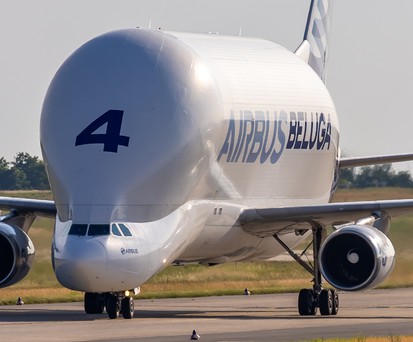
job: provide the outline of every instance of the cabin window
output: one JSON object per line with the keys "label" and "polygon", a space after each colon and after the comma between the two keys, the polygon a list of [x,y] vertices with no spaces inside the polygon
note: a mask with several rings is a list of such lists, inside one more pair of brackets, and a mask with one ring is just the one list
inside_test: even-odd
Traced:
{"label": "cabin window", "polygon": [[89,225],[88,236],[109,235],[110,233],[110,228],[109,224],[91,224]]}
{"label": "cabin window", "polygon": [[122,235],[119,229],[116,224],[112,224],[112,234],[116,236],[122,236]]}
{"label": "cabin window", "polygon": [[72,225],[69,231],[68,235],[83,236],[87,235],[86,234],[87,229],[88,225],[86,224],[72,224]]}
{"label": "cabin window", "polygon": [[120,223],[119,226],[119,227],[121,230],[124,236],[132,236],[131,232],[130,231],[124,224]]}

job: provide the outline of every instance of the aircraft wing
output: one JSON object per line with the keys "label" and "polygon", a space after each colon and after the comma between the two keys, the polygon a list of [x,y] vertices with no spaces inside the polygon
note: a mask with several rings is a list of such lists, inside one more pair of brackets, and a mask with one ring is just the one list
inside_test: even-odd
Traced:
{"label": "aircraft wing", "polygon": [[6,211],[16,210],[20,215],[24,215],[31,214],[36,216],[40,216],[52,218],[56,218],[56,209],[55,205],[53,201],[45,200],[40,200],[20,198],[0,197],[0,210],[8,210]]}
{"label": "aircraft wing", "polygon": [[300,230],[306,230],[311,229],[314,223],[323,226],[340,225],[353,222],[365,218],[373,216],[380,217],[387,216],[396,216],[406,214],[413,211],[413,199],[408,199],[404,200],[391,200],[371,201],[353,202],[331,203],[319,205],[299,206],[289,207],[253,209],[245,209],[240,213],[239,221],[244,230],[251,234],[261,237],[270,236],[277,234]]}
{"label": "aircraft wing", "polygon": [[377,156],[361,157],[345,158],[341,158],[339,162],[339,167],[342,168],[355,167],[372,165],[399,162],[413,161],[413,154],[409,153],[405,153],[407,154],[385,155]]}

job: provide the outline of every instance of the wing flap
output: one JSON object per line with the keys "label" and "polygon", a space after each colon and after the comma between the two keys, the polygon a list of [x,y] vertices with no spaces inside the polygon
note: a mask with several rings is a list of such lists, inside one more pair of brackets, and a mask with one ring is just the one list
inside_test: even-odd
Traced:
{"label": "wing flap", "polygon": [[353,202],[331,203],[320,205],[285,207],[276,208],[246,209],[241,212],[239,219],[241,225],[245,231],[256,236],[263,237],[281,233],[285,233],[310,229],[314,223],[324,226],[340,225],[353,222],[373,215],[379,218],[384,213],[391,216],[397,216],[406,214],[413,211],[413,199],[395,200],[373,201]]}
{"label": "wing flap", "polygon": [[54,201],[42,200],[29,199],[6,197],[0,197],[0,210],[15,210],[22,214],[32,214],[36,216],[40,216],[44,217],[55,218],[56,216],[56,209]]}

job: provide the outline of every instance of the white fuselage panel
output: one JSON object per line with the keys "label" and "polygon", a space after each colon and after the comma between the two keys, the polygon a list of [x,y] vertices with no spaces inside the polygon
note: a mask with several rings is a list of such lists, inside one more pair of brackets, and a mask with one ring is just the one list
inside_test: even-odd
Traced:
{"label": "white fuselage panel", "polygon": [[[141,227],[146,233],[134,242],[136,249],[147,252],[133,256],[127,284],[141,283],[173,260],[218,262],[272,257],[283,250],[272,238],[259,239],[243,231],[237,221],[241,209],[325,203],[329,201],[334,185],[339,149],[339,129],[334,105],[325,86],[311,68],[291,52],[269,41],[251,38],[132,29],[110,32],[91,40],[72,54],[55,75],[45,98],[41,122],[41,144],[58,211],[55,241],[57,267],[71,263],[63,253],[74,253],[64,233],[68,222],[79,224],[108,224],[121,221],[131,227]],[[106,269],[119,268],[119,260],[110,256],[121,248],[115,243],[104,243]],[[104,288],[119,288],[119,273],[109,274]],[[73,284],[67,287],[91,291],[98,281],[88,280],[84,286]],[[283,237],[289,245],[296,245],[303,238],[293,235]],[[81,248],[82,238],[75,243]],[[68,277],[61,282],[69,285]],[[159,238],[160,234],[173,238]]]}

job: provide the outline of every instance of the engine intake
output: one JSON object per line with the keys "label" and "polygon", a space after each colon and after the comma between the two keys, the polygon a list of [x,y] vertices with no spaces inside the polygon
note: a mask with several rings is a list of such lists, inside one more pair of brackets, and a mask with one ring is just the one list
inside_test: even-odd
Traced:
{"label": "engine intake", "polygon": [[24,231],[17,227],[3,223],[0,223],[0,288],[11,286],[24,278],[30,270],[34,257],[35,252],[33,244],[30,238]]}
{"label": "engine intake", "polygon": [[394,268],[395,258],[395,251],[393,245],[386,235],[374,228],[360,225],[353,225],[344,227],[330,234],[320,249],[319,262],[320,270],[325,279],[332,285],[338,289],[349,291],[354,291],[371,288],[375,287],[384,281]]}

